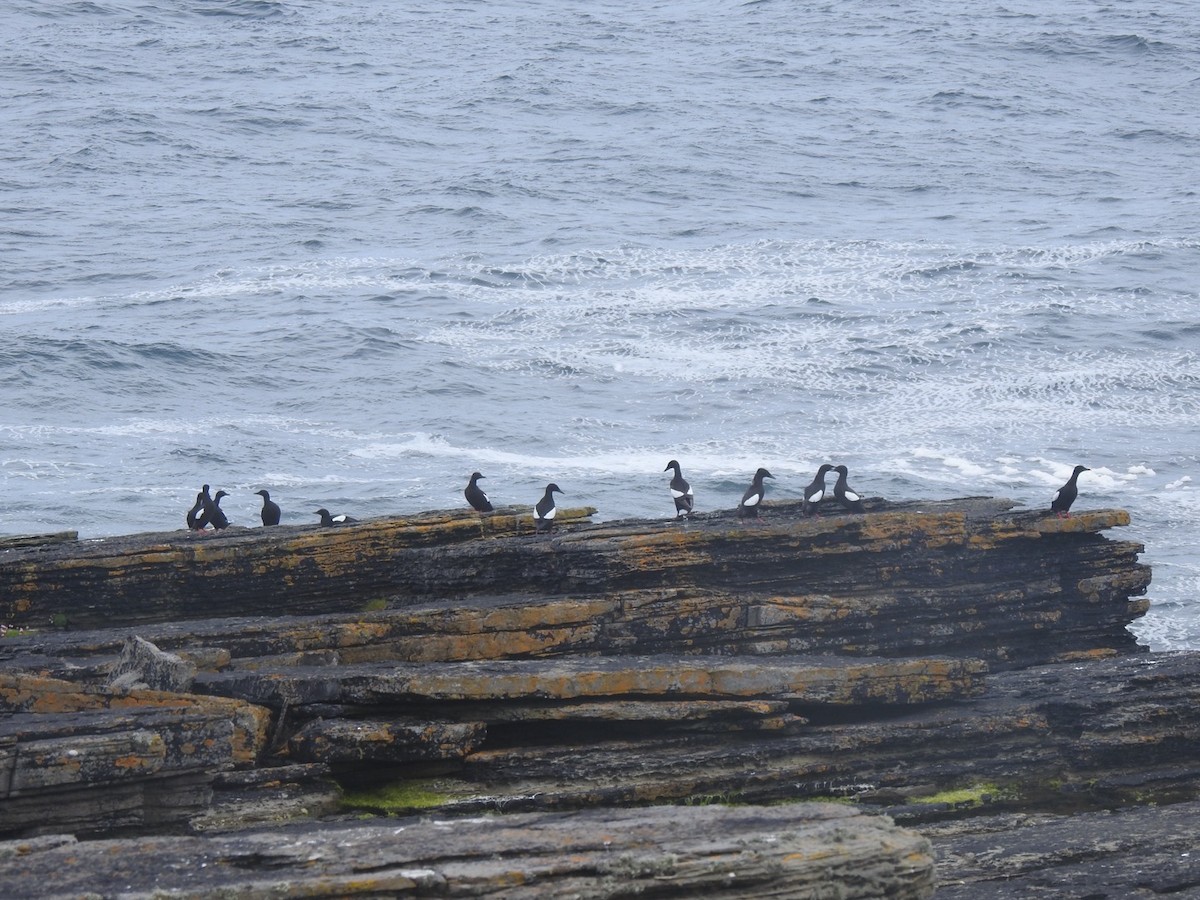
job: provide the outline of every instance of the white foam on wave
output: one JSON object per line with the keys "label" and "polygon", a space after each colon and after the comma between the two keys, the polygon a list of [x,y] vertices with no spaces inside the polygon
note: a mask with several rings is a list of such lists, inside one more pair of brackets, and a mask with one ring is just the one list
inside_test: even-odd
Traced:
{"label": "white foam on wave", "polygon": [[0,302],[0,315],[18,315],[58,309],[69,309],[97,304],[101,298],[86,295],[72,298],[25,298]]}
{"label": "white foam on wave", "polygon": [[41,298],[24,298],[0,302],[0,315],[15,315],[62,309],[113,306],[154,305],[173,300],[187,301],[314,293],[340,294],[355,290],[388,291],[403,283],[395,273],[416,267],[412,259],[398,257],[338,257],[235,270],[221,269],[192,281],[176,282],[151,289],[135,289],[130,291]]}
{"label": "white foam on wave", "polygon": [[75,460],[65,461],[57,459],[43,459],[26,457],[0,458],[0,471],[5,479],[18,479],[26,481],[38,481],[43,480],[56,481],[83,476],[88,477],[102,467],[99,465]]}
{"label": "white foam on wave", "polygon": [[[1003,294],[1021,309],[1044,303],[1044,296],[1032,297],[1011,279],[1014,273],[1071,272],[1098,263],[1199,249],[1191,240],[1164,240],[1092,242],[1051,247],[972,248],[915,242],[831,241],[770,241],[696,249],[629,247],[533,257],[497,268],[471,257],[443,260],[444,271],[434,274],[412,258],[395,256],[334,257],[239,269],[220,269],[200,278],[149,289],[103,294],[14,299],[0,302],[0,316],[55,308],[111,304],[152,304],[174,299],[246,298],[267,294],[341,294],[364,289],[384,292],[422,283],[475,303],[529,308],[550,307],[583,291],[595,299],[606,298],[610,305],[655,309],[701,306],[707,309],[742,308],[742,296],[820,297],[826,299],[870,297],[875,303],[927,297],[930,277],[961,300],[983,295],[990,304]],[[1110,294],[1086,298],[1089,304],[1124,309],[1142,298]],[[1159,315],[1174,297],[1156,297]],[[1179,312],[1189,312],[1188,298],[1181,298]]]}
{"label": "white foam on wave", "polygon": [[[954,452],[930,447],[918,447],[901,456],[893,456],[885,464],[886,470],[905,477],[955,488],[969,488],[976,491],[1003,489],[1028,498],[1037,506],[1042,501],[1034,496],[1049,498],[1071,475],[1075,465],[1088,463],[1071,459],[1051,459],[1039,456],[1014,457],[1006,455],[971,459]],[[1142,488],[1143,480],[1155,476],[1153,468],[1143,464],[1132,464],[1122,472],[1103,465],[1092,465],[1078,480],[1081,495],[1110,496],[1125,494]]]}
{"label": "white foam on wave", "polygon": [[[541,374],[546,365],[584,377],[624,376],[700,384],[752,380],[825,392],[843,391],[897,428],[943,409],[996,430],[1017,428],[1049,407],[1069,406],[1080,420],[1132,426],[1154,420],[1174,425],[1197,411],[1179,400],[1179,381],[1188,379],[1196,360],[1188,349],[1164,347],[1154,354],[1047,346],[1041,318],[1050,289],[1063,316],[1144,313],[1142,297],[1065,291],[1063,283],[1033,288],[1012,272],[1064,268],[1144,250],[1143,244],[1126,242],[1051,251],[1031,248],[973,253],[915,244],[800,242],[682,251],[628,249],[602,254],[536,258],[513,268],[518,284],[501,289],[464,279],[447,288],[482,313],[470,321],[438,323],[420,335],[425,343],[471,354],[480,367],[520,374]],[[937,271],[934,285],[912,271]],[[1191,298],[1177,298],[1181,311],[1190,307]]]}
{"label": "white foam on wave", "polygon": [[[1087,472],[1081,474],[1077,483],[1081,491],[1088,490],[1098,493],[1107,494],[1121,493],[1124,489],[1138,481],[1140,477],[1154,473],[1149,467],[1139,465],[1131,467],[1122,473],[1101,465],[1090,466]],[[1029,460],[1036,466],[1029,471],[1030,476],[1048,487],[1060,487],[1070,476],[1077,462],[1056,460],[1034,457]]]}
{"label": "white foam on wave", "polygon": [[723,445],[716,445],[695,449],[677,447],[660,449],[627,447],[593,448],[574,453],[537,453],[490,446],[458,446],[442,436],[425,433],[410,433],[388,441],[374,442],[352,449],[348,455],[365,460],[389,462],[410,460],[453,461],[466,473],[471,469],[490,465],[524,473],[553,476],[557,473],[595,474],[613,477],[657,477],[672,454],[684,455],[687,459],[686,468],[718,477],[751,475],[761,464],[779,468],[780,472],[804,472],[819,465],[818,459],[791,461],[792,451],[782,458],[771,459]]}
{"label": "white foam on wave", "polygon": [[208,435],[226,430],[247,430],[256,433],[273,430],[330,434],[328,427],[314,421],[267,414],[255,415],[251,418],[235,415],[206,414],[194,416],[173,416],[162,418],[135,416],[120,422],[112,422],[96,425],[0,425],[0,431],[19,436],[33,436],[41,438],[57,435],[88,435],[113,438],[139,438],[150,437],[183,438]]}
{"label": "white foam on wave", "polygon": [[929,448],[919,447],[912,450],[912,457],[917,460],[935,460],[948,469],[956,473],[958,477],[965,479],[976,479],[990,476],[991,472],[988,468],[961,457],[936,451]]}

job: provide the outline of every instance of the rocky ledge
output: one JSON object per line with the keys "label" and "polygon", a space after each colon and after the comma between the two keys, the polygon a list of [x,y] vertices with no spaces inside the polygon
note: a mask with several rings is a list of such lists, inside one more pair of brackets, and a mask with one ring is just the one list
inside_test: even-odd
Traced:
{"label": "rocky ledge", "polygon": [[[1072,860],[1083,839],[1136,820],[1141,838],[1091,844],[1116,892],[1143,884],[1131,867],[1141,853],[1171,856],[1178,842],[1153,838],[1197,798],[1200,654],[1144,654],[1125,627],[1148,607],[1142,547],[1101,533],[1129,522],[1123,510],[1097,510],[1061,519],[978,498],[934,503],[874,504],[864,513],[803,517],[795,504],[770,504],[757,525],[716,513],[681,522],[590,523],[590,510],[571,510],[554,536],[534,536],[527,512],[433,513],[335,528],[301,527],[76,541],[70,535],[0,544],[0,601],[10,623],[34,629],[0,642],[0,882],[62,892],[144,893],[463,894],[613,896],[648,891],[657,895],[816,896],[932,896],[993,897],[1000,881],[1071,885],[1078,873],[1053,861],[1055,839]],[[1186,857],[1172,857],[1168,883],[1176,893],[1200,888]],[[1014,849],[1024,842],[1043,850],[1039,868]]]}

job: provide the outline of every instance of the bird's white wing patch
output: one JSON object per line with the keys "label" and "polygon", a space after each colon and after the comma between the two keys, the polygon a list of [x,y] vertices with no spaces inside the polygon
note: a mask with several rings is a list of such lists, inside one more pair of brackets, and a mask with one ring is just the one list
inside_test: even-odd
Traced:
{"label": "bird's white wing patch", "polygon": [[552,507],[541,517],[544,519],[554,519],[557,511],[557,507]]}
{"label": "bird's white wing patch", "polygon": [[852,502],[856,502],[861,499],[859,495],[854,492],[850,490],[844,490],[844,496],[848,501]]}
{"label": "bird's white wing patch", "polygon": [[756,493],[743,500],[742,505],[745,507],[752,507],[757,505],[763,496],[764,495]]}

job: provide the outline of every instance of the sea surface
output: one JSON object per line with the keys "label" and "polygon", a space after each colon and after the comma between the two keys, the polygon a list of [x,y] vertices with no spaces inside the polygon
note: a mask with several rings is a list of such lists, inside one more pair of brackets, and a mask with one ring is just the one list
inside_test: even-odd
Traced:
{"label": "sea surface", "polygon": [[177,528],[202,482],[230,492],[224,506],[235,524],[256,525],[261,487],[283,506],[285,523],[315,523],[318,506],[360,517],[464,506],[462,487],[476,468],[496,504],[533,503],[552,479],[568,505],[595,505],[601,519],[672,516],[666,461],[679,459],[703,510],[733,508],[758,465],[775,473],[767,498],[797,497],[820,462],[845,462],[860,493],[897,500],[996,494],[1041,509],[1077,463],[1086,465],[1076,508],[1126,507],[1134,524],[1111,535],[1145,543],[1153,608],[1134,630],[1152,648],[1200,648],[1200,207],[1200,8],[1191,0],[1010,0],[1006,2],[509,0],[0,1],[0,534],[76,529],[85,537]]}

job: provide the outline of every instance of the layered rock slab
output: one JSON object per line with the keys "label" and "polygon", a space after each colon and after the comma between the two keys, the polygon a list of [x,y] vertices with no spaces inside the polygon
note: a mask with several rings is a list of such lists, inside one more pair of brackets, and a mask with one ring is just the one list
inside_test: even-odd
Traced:
{"label": "layered rock slab", "polygon": [[121,827],[163,827],[182,824],[208,807],[215,772],[256,764],[268,737],[270,711],[238,700],[147,690],[120,692],[84,687],[56,679],[0,672],[0,784],[0,835],[69,829],[82,833],[98,833]]}
{"label": "layered rock slab", "polygon": [[762,734],[746,731],[719,737],[645,731],[543,729],[534,740],[511,736],[506,743],[466,754],[460,774],[443,774],[421,784],[442,810],[564,808],[713,798],[733,802],[758,803],[837,796],[916,816],[940,811],[910,806],[911,797],[983,783],[1019,802],[1056,805],[1129,801],[1130,797],[1183,795],[1200,785],[1200,762],[1194,752],[1200,740],[1200,654],[1178,653],[1054,665],[988,676],[986,693],[969,699],[899,708],[793,707],[812,718],[800,729]]}
{"label": "layered rock slab", "polygon": [[1165,806],[1152,805],[1060,815],[1015,814],[985,817],[926,829],[938,860],[938,900],[1026,900],[1033,897],[1053,897],[1062,900],[1086,900],[1167,897],[1184,899],[1200,897],[1200,802],[1186,802]]}
{"label": "layered rock slab", "polygon": [[[437,588],[440,557],[461,543],[491,545],[534,532],[531,514],[519,508],[505,508],[487,516],[458,512],[437,512],[373,519],[342,526],[277,526],[270,528],[230,528],[217,533],[165,532],[78,541],[55,539],[43,544],[19,543],[6,551],[0,546],[0,600],[6,622],[42,627],[51,620],[65,620],[71,628],[90,628],[248,614],[313,613],[357,610],[365,603],[401,591],[445,597]],[[588,518],[594,509],[560,509],[557,520],[565,526]]]}
{"label": "layered rock slab", "polygon": [[672,807],[479,817],[468,819],[396,819],[384,825],[330,825],[200,838],[148,838],[137,841],[56,842],[49,840],[0,844],[0,880],[10,898],[91,895],[207,897],[217,894],[244,898],[372,896],[546,897],[613,898],[637,895],[690,898],[697,896],[823,898],[887,898],[911,900],[933,896],[933,861],[927,840],[880,817],[866,817],[844,807],[826,804],[796,804],[772,808]]}
{"label": "layered rock slab", "polygon": [[394,704],[439,704],[493,702],[499,705],[532,701],[616,698],[778,699],[806,703],[841,704],[906,704],[968,696],[981,691],[985,666],[979,661],[941,658],[885,660],[827,656],[715,657],[661,655],[617,657],[582,657],[404,665],[376,664],[283,667],[199,674],[193,687],[198,692],[238,698],[279,708],[319,704],[373,705]]}
{"label": "layered rock slab", "polygon": [[206,537],[144,536],[6,552],[0,560],[0,603],[8,603],[7,620],[41,624],[57,616],[76,628],[262,614],[360,612],[370,605],[413,610],[413,617],[377,621],[377,630],[341,628],[340,653],[418,660],[589,652],[607,654],[675,652],[759,654],[820,652],[862,656],[951,655],[988,659],[994,667],[1038,664],[1078,650],[1136,650],[1124,625],[1145,611],[1149,569],[1136,561],[1141,545],[1110,540],[1098,533],[1130,521],[1122,510],[1083,511],[1067,520],[1012,508],[1006,501],[970,499],[931,503],[876,504],[866,513],[803,517],[797,504],[771,504],[762,523],[747,526],[728,514],[708,514],[683,523],[642,521],[583,525],[584,510],[552,537],[521,533],[525,519],[512,515],[431,514],[336,528],[255,529]]}
{"label": "layered rock slab", "polygon": [[[1124,626],[1145,610],[1149,569],[1136,561],[1142,547],[1099,534],[1129,521],[1120,510],[1083,511],[1063,521],[987,499],[873,506],[865,515],[801,516],[794,504],[769,504],[759,525],[716,513],[685,522],[568,523],[550,538],[521,534],[527,517],[442,514],[370,522],[347,529],[258,529],[201,537],[167,535],[0,550],[0,602],[7,622],[138,623],[137,634],[181,658],[169,674],[252,707],[262,723],[249,753],[216,755],[199,767],[153,769],[187,727],[183,706],[140,733],[122,709],[79,711],[78,747],[95,748],[85,772],[96,809],[119,805],[122,815],[101,816],[92,827],[160,830],[189,820],[204,828],[237,827],[231,804],[195,817],[211,792],[240,784],[229,775],[251,775],[259,789],[286,780],[308,808],[331,801],[314,783],[330,764],[372,778],[398,773],[410,781],[438,774],[422,805],[444,811],[569,809],[609,804],[852,796],[918,822],[940,803],[922,800],[922,792],[983,779],[1120,797],[1186,792],[1199,778],[1187,749],[1197,738],[1195,660],[1144,657],[1155,669],[1135,668],[1137,647]],[[126,625],[104,631],[27,635],[0,643],[0,666],[10,674],[68,679],[76,691],[102,689],[131,630]],[[56,821],[65,766],[44,775],[25,769],[23,789],[6,808],[47,809],[50,817],[20,830],[29,834]],[[59,741],[57,714],[43,704],[9,739]],[[147,671],[140,657],[123,677],[134,685]],[[1078,665],[1020,670],[1057,659],[1078,659]],[[992,667],[984,694],[980,657]],[[113,777],[119,761],[137,777]]]}

